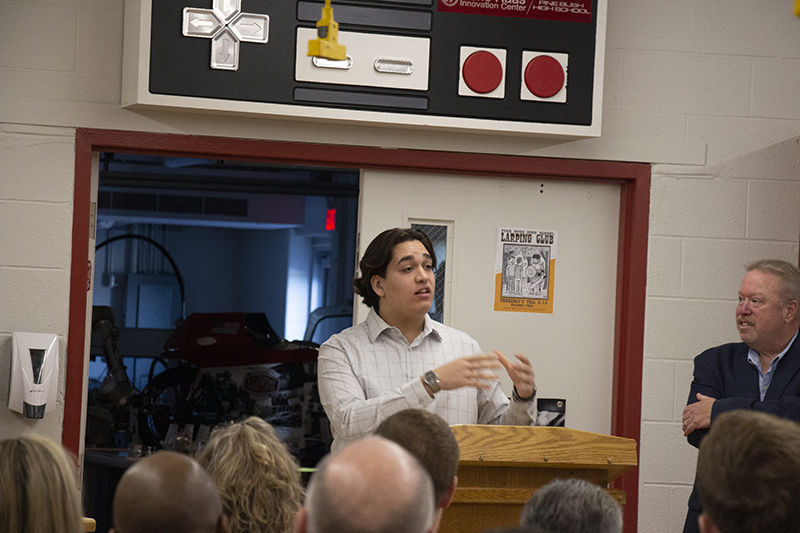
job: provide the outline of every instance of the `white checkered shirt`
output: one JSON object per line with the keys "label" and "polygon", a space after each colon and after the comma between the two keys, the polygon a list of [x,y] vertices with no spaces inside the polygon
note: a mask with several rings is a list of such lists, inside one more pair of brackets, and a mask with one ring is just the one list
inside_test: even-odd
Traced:
{"label": "white checkered shirt", "polygon": [[349,443],[372,433],[381,421],[398,411],[410,408],[423,408],[440,416],[450,424],[471,424],[534,425],[537,417],[536,401],[522,402],[510,401],[503,392],[499,380],[494,380],[490,389],[485,390],[468,387],[439,392],[431,399],[420,379],[424,373],[458,358],[482,353],[479,344],[467,334],[434,321],[426,315],[422,333],[410,344],[398,329],[389,325],[372,309],[365,321],[333,336],[321,346],[318,359],[318,381],[321,400],[330,422],[334,439],[331,451],[337,451]]}

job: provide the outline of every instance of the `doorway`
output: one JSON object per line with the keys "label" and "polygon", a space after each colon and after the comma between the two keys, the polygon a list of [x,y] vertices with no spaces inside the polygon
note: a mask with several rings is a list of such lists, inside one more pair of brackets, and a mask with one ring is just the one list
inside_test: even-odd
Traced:
{"label": "doorway", "polygon": [[[83,400],[86,349],[88,342],[87,320],[91,308],[86,296],[91,280],[86,274],[93,271],[92,176],[99,168],[99,153],[107,151],[190,157],[207,157],[286,164],[327,166],[339,168],[364,168],[447,174],[502,176],[507,179],[537,179],[540,175],[553,179],[620,182],[620,216],[616,289],[612,434],[638,440],[641,415],[641,388],[643,335],[650,183],[650,164],[560,160],[539,158],[311,144],[102,130],[78,129],[76,136],[76,171],[73,225],[69,334],[67,352],[63,443],[82,458]],[[626,523],[636,524],[637,469],[632,469],[614,485],[627,492]]]}
{"label": "doorway", "polygon": [[[219,159],[174,157],[160,155],[101,152],[99,156],[93,307],[110,315],[129,379],[135,391],[142,391],[153,377],[157,364],[166,365],[159,352],[164,340],[190,313],[263,313],[270,327],[283,339],[312,341],[319,343],[352,323],[350,318],[341,316],[318,323],[305,339],[310,314],[353,307],[351,280],[354,270],[359,174],[358,170]],[[89,366],[89,403],[93,406],[94,390],[110,378],[98,332],[94,331]],[[113,444],[108,433],[89,424],[86,444],[125,447],[136,432],[111,430],[117,437]],[[97,426],[99,417],[89,417]]]}

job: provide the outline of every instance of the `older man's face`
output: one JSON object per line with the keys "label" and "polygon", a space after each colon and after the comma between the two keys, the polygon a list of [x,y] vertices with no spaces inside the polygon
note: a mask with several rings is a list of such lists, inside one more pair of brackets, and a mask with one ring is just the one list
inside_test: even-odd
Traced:
{"label": "older man's face", "polygon": [[739,302],[736,309],[736,321],[741,340],[760,353],[764,349],[770,349],[776,341],[780,342],[786,334],[787,315],[785,307],[781,305],[779,291],[779,280],[776,275],[754,270],[747,273],[743,280],[739,293]]}

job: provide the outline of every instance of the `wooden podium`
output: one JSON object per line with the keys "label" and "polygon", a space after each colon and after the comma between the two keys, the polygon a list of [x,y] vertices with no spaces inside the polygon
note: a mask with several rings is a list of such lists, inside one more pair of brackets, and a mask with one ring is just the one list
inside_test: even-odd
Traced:
{"label": "wooden podium", "polygon": [[624,506],[625,492],[606,488],[610,482],[637,464],[636,442],[632,439],[599,434],[560,427],[541,427],[473,425],[450,426],[460,446],[460,461],[458,471],[458,486],[451,506],[444,512],[439,529],[440,533],[479,533],[495,528],[517,526],[524,503],[539,489],[553,479],[574,477],[585,479],[604,488]]}

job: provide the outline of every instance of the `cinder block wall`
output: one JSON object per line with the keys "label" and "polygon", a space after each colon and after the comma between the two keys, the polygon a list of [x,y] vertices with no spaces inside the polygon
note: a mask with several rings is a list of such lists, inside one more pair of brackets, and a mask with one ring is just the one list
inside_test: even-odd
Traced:
{"label": "cinder block wall", "polygon": [[662,3],[611,0],[609,8],[608,48],[614,63],[606,79],[606,116],[612,124],[603,131],[624,136],[638,133],[656,142],[659,135],[706,143],[705,165],[655,164],[652,183],[643,387],[639,519],[639,531],[649,533],[681,532],[694,473],[697,451],[686,443],[680,428],[681,412],[687,401],[694,356],[712,345],[739,340],[734,325],[734,310],[745,263],[762,257],[776,257],[797,263],[800,215],[800,20],[791,16],[789,2],[745,3],[690,1]]}
{"label": "cinder block wall", "polygon": [[[602,138],[571,141],[450,133],[412,132],[389,127],[319,126],[265,119],[220,117],[157,111],[133,112],[120,108],[124,0],[0,1],[0,123],[0,406],[7,403],[12,330],[53,331],[60,335],[63,355],[67,332],[74,146],[74,127],[87,127],[314,142],[338,142],[346,144],[573,158],[653,162],[644,367],[640,484],[639,532],[680,532],[697,455],[680,434],[680,413],[687,397],[694,356],[707,346],[736,339],[732,315],[744,263],[767,255],[797,262],[800,222],[800,19],[793,18],[791,1],[737,2],[718,0],[609,0]],[[39,423],[25,420],[0,407],[0,435],[5,437],[33,431],[60,439],[63,406]]]}

